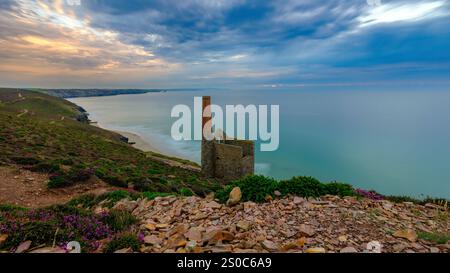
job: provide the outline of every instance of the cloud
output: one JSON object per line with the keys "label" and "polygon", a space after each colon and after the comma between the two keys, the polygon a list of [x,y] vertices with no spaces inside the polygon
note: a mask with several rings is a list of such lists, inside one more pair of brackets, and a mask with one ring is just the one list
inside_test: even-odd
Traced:
{"label": "cloud", "polygon": [[40,84],[56,87],[71,85],[95,86],[164,87],[202,87],[255,85],[326,84],[334,82],[388,81],[393,79],[406,81],[413,79],[436,81],[450,72],[449,36],[450,32],[450,3],[442,0],[417,1],[395,0],[382,0],[382,6],[369,6],[365,0],[279,0],[269,1],[247,0],[127,0],[81,0],[81,5],[73,6],[62,0],[5,0],[0,3],[0,80],[5,84],[19,86]]}
{"label": "cloud", "polygon": [[405,3],[395,4],[397,3],[385,4],[381,5],[372,9],[365,15],[360,17],[359,20],[361,24],[360,26],[363,27],[381,23],[391,23],[409,21],[417,21],[432,18],[439,16],[449,15],[445,13],[438,10],[445,5],[445,1],[435,1],[433,2]]}

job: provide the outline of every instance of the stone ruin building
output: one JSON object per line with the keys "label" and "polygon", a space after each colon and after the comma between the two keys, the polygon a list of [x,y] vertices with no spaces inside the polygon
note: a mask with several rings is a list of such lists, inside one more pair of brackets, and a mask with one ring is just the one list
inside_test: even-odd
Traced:
{"label": "stone ruin building", "polygon": [[[254,141],[230,139],[226,138],[223,132],[223,137],[206,140],[202,133],[201,156],[201,163],[202,171],[206,176],[211,177],[229,179],[236,179],[254,173]],[[212,120],[210,109],[206,107],[211,106],[211,98],[208,96],[204,96],[202,100],[202,113],[207,113],[207,116],[203,115],[202,122],[202,129],[207,130],[211,132],[212,128],[205,128],[205,126],[211,127],[211,118]]]}

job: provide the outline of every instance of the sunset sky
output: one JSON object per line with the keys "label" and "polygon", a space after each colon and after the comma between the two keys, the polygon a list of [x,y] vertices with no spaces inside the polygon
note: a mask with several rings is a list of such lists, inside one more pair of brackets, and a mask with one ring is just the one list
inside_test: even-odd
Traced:
{"label": "sunset sky", "polygon": [[167,0],[155,1],[133,0],[78,0],[61,0],[57,1],[21,0],[0,0],[0,86],[56,88],[155,88],[262,87],[275,88],[279,87],[338,86],[352,87],[371,86],[383,86],[398,88],[414,85],[450,87],[450,1],[446,0],[381,0],[381,5],[373,5],[377,0],[278,0],[270,1],[248,0]]}

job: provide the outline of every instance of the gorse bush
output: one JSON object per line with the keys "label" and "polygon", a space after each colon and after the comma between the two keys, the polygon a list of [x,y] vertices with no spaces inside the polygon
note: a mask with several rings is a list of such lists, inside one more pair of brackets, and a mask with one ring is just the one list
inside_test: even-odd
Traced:
{"label": "gorse bush", "polygon": [[235,187],[240,187],[242,194],[242,200],[247,201],[264,202],[267,196],[269,195],[273,197],[275,191],[279,191],[282,195],[286,195],[290,194],[305,197],[318,197],[329,194],[331,195],[348,196],[355,196],[356,194],[352,186],[348,184],[335,182],[329,183],[323,183],[316,179],[311,177],[301,176],[294,177],[289,180],[284,180],[279,182],[271,178],[259,175],[252,175],[233,182],[216,192],[215,197],[222,202],[226,202],[232,189]]}
{"label": "gorse bush", "polygon": [[222,202],[226,202],[228,198],[229,194],[234,187],[240,187],[242,194],[242,200],[247,201],[263,202],[267,195],[273,195],[274,190],[277,190],[278,182],[271,178],[259,175],[250,175],[238,180],[231,183],[224,188],[216,192],[215,196]]}
{"label": "gorse bush", "polygon": [[329,183],[325,183],[325,190],[324,188],[325,194],[333,195],[337,195],[342,197],[347,196],[356,196],[357,194],[354,189],[350,184],[335,182],[331,182]]}
{"label": "gorse bush", "polygon": [[278,186],[279,190],[283,195],[290,194],[307,197],[317,197],[321,196],[325,194],[325,185],[316,179],[311,177],[306,177],[301,176],[295,177],[289,180],[281,181]]}

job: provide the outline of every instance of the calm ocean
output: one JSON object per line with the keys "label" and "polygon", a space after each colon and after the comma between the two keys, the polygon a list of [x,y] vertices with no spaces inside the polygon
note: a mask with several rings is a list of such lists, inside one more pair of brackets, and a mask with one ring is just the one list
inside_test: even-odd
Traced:
{"label": "calm ocean", "polygon": [[244,91],[174,91],[136,95],[125,95],[106,97],[78,98],[69,100],[87,109],[93,121],[98,121],[101,126],[111,129],[134,132],[152,141],[161,151],[199,162],[200,156],[200,146],[198,142],[190,141],[175,142],[170,135],[171,126],[174,121],[170,116],[171,108],[178,103],[193,106],[193,96],[211,95],[213,103],[220,105],[231,104],[276,104],[280,105],[280,146],[276,152],[261,152],[256,148],[256,169],[258,173],[281,179],[299,175],[313,176],[323,181],[337,181],[346,182],[363,189],[374,189],[384,194],[409,195],[417,197],[429,196],[450,198],[450,92],[440,92],[398,91],[392,92],[346,91],[308,91],[278,90]]}

